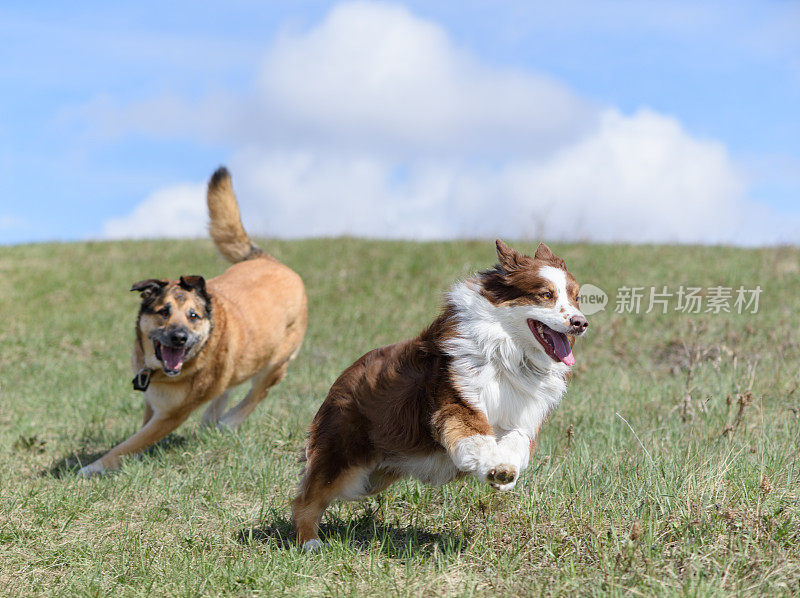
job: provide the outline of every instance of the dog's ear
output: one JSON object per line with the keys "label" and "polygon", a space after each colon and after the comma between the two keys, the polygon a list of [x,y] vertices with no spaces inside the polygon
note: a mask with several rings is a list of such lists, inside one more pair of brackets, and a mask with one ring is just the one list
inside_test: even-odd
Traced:
{"label": "dog's ear", "polygon": [[179,285],[186,290],[196,290],[205,295],[206,287],[206,281],[201,275],[190,275],[188,276],[181,276],[180,279]]}
{"label": "dog's ear", "polygon": [[198,275],[180,276],[179,286],[188,291],[196,292],[204,301],[207,314],[211,315],[212,307],[212,300],[210,295],[206,289],[206,281],[202,276]]}
{"label": "dog's ear", "polygon": [[509,272],[518,269],[522,267],[522,260],[524,256],[510,247],[500,239],[496,239],[496,246],[498,259],[501,266],[505,272]]}
{"label": "dog's ear", "polygon": [[538,246],[534,255],[535,259],[538,259],[544,261],[551,261],[556,258],[555,254],[552,251],[545,243],[540,243]]}
{"label": "dog's ear", "polygon": [[141,293],[141,298],[144,300],[149,299],[163,290],[163,288],[169,284],[169,280],[157,279],[146,279],[133,284],[130,291],[136,291]]}
{"label": "dog's ear", "polygon": [[556,256],[548,246],[544,243],[540,243],[538,246],[534,256],[537,259],[551,263],[557,267],[566,270],[566,265],[564,260]]}

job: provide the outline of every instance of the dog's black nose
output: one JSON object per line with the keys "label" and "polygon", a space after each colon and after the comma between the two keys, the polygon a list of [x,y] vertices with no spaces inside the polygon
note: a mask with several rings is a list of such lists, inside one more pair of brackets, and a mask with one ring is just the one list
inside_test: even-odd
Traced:
{"label": "dog's black nose", "polygon": [[581,315],[573,315],[570,319],[570,323],[573,333],[577,334],[581,333],[586,330],[589,324],[585,316]]}
{"label": "dog's black nose", "polygon": [[172,331],[169,336],[169,341],[172,346],[179,347],[185,345],[188,339],[188,333],[184,330],[178,330]]}

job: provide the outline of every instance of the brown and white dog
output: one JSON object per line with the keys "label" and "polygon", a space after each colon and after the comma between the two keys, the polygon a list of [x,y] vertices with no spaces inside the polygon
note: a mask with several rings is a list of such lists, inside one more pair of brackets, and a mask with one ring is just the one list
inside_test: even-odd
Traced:
{"label": "brown and white dog", "polygon": [[565,392],[567,376],[574,361],[571,342],[589,326],[578,305],[579,286],[562,261],[542,243],[533,257],[523,255],[497,240],[498,265],[452,287],[440,316],[419,337],[368,352],[340,375],[312,422],[306,448],[306,466],[298,495],[293,502],[293,519],[298,540],[307,551],[321,547],[316,528],[325,509],[335,499],[351,499],[379,492],[406,475],[437,486],[469,473],[502,492],[513,488],[521,471],[526,468],[540,427]]}
{"label": "brown and white dog", "polygon": [[[119,457],[143,450],[176,429],[200,405],[211,401],[203,417],[204,424],[236,428],[265,397],[269,389],[284,377],[289,363],[298,353],[307,325],[306,297],[302,281],[296,273],[253,244],[243,228],[229,173],[220,167],[209,180],[207,199],[210,218],[210,233],[220,253],[234,264],[222,274],[206,282],[201,276],[183,276],[177,281],[150,279],[135,283],[130,290],[140,292],[142,301],[137,319],[133,354],[134,388],[144,391],[145,409],[143,426],[140,430],[96,461],[77,472],[85,477],[118,467]],[[241,402],[226,411],[229,389],[248,380],[252,382],[251,390]]]}

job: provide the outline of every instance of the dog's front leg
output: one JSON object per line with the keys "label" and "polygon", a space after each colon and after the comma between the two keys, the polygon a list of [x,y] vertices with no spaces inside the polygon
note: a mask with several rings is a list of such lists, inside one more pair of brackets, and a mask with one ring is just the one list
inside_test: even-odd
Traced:
{"label": "dog's front leg", "polygon": [[153,409],[149,402],[145,398],[145,408],[143,418],[143,422],[142,426],[146,426],[152,417],[154,413]]}
{"label": "dog's front leg", "polygon": [[450,404],[434,416],[434,425],[439,435],[439,440],[447,451],[453,463],[459,470],[470,474],[502,491],[511,489],[515,484],[522,466],[517,454],[518,447],[521,443],[518,438],[510,439],[502,446],[498,444],[495,435],[484,414],[463,404]]}
{"label": "dog's front leg", "polygon": [[119,458],[125,455],[139,452],[157,442],[166,436],[186,420],[191,412],[191,409],[185,409],[167,414],[155,412],[145,425],[129,438],[112,449],[101,458],[77,471],[79,476],[87,478],[119,467]]}
{"label": "dog's front leg", "polygon": [[509,431],[498,431],[497,450],[500,461],[509,466],[504,473],[502,468],[496,468],[493,474],[489,473],[494,479],[489,481],[492,486],[502,491],[508,490],[514,487],[518,479],[519,474],[528,467],[532,442],[531,437],[523,431],[517,429]]}
{"label": "dog's front leg", "polygon": [[489,483],[492,487],[501,491],[506,491],[513,488],[523,467],[516,448],[505,444],[498,443],[493,435],[482,435],[476,434],[462,439],[458,442],[448,451],[454,463],[459,470],[469,472],[482,481]]}

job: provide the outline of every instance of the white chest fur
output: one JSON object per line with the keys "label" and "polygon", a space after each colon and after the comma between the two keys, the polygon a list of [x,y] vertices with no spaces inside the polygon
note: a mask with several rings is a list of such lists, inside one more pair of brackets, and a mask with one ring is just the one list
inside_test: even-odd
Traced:
{"label": "white chest fur", "polygon": [[535,370],[526,370],[511,372],[488,361],[476,367],[475,360],[458,358],[454,362],[455,382],[461,392],[464,399],[475,408],[485,414],[489,423],[497,432],[515,430],[520,430],[534,438],[541,424],[560,401],[567,387],[562,373],[555,371],[540,372]]}
{"label": "white chest fur", "polygon": [[456,285],[449,296],[456,310],[458,336],[448,341],[446,348],[453,358],[452,369],[455,383],[465,400],[486,415],[487,419],[499,436],[505,431],[519,430],[534,438],[542,422],[558,404],[566,389],[565,377],[569,369],[566,365],[555,362],[534,347],[535,340],[523,320],[521,326],[513,310],[494,306],[480,294],[474,283],[462,282]]}

